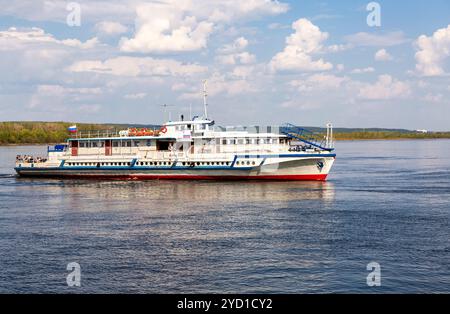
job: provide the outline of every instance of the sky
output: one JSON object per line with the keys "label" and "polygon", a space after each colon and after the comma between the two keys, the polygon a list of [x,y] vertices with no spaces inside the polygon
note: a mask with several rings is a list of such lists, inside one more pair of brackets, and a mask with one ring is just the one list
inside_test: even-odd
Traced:
{"label": "sky", "polygon": [[0,121],[67,121],[111,123],[160,123],[170,115],[173,120],[180,115],[202,114],[202,80],[208,81],[208,115],[220,125],[278,125],[285,122],[306,126],[323,126],[329,122],[338,127],[377,127],[440,130],[450,130],[450,2],[443,0],[415,1],[354,1],[186,0],[164,0],[152,1],[130,0],[53,1],[25,0],[0,0]]}

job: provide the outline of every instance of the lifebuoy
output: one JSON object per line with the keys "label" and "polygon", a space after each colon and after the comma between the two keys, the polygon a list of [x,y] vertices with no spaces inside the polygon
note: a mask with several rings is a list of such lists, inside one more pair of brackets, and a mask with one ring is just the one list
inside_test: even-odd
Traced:
{"label": "lifebuoy", "polygon": [[166,133],[167,132],[167,128],[168,127],[164,126],[159,130],[163,133]]}

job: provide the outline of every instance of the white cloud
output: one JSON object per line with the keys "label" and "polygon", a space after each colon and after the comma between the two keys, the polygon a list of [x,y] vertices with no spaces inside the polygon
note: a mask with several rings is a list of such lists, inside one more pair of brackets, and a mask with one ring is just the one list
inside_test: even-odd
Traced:
{"label": "white cloud", "polygon": [[328,74],[314,74],[306,79],[302,80],[294,80],[290,82],[290,85],[302,92],[319,91],[325,90],[338,89],[341,85],[350,79],[346,77],[339,77],[334,75]]}
{"label": "white cloud", "polygon": [[384,47],[399,45],[410,41],[406,38],[404,33],[400,31],[395,31],[397,32],[392,32],[384,34],[377,34],[371,33],[361,32],[351,35],[346,36],[345,38],[347,42],[354,46],[386,46]]}
{"label": "white cloud", "polygon": [[352,74],[359,74],[370,73],[375,72],[375,69],[372,67],[367,67],[365,68],[357,68],[351,71]]}
{"label": "white cloud", "polygon": [[175,60],[167,59],[156,59],[149,57],[132,57],[123,56],[104,60],[106,61],[96,60],[86,60],[76,62],[69,67],[68,70],[74,72],[91,72],[107,74],[118,76],[128,76],[132,77],[143,76],[187,76],[207,71],[207,68],[196,64],[185,64]]}
{"label": "white cloud", "polygon": [[242,1],[236,0],[224,0],[208,2],[169,0],[164,0],[156,2],[137,5],[136,10],[137,17],[135,23],[137,29],[133,38],[122,38],[120,45],[121,51],[132,52],[161,53],[194,51],[206,48],[208,39],[216,26],[242,18],[248,19],[262,15],[270,15],[284,13],[288,9],[287,5],[277,1],[263,0]]}
{"label": "white cloud", "polygon": [[84,87],[80,88],[74,87],[67,87],[56,84],[42,84],[37,86],[29,101],[28,108],[52,112],[59,112],[63,110],[71,103],[78,103],[93,99],[93,96],[102,94],[102,90],[99,88],[88,88]]}
{"label": "white cloud", "polygon": [[217,61],[222,64],[229,65],[234,65],[239,63],[242,64],[253,64],[256,60],[256,56],[244,50],[248,45],[248,40],[243,37],[238,37],[233,43],[225,45],[217,50],[219,55],[215,57]]}
{"label": "white cloud", "polygon": [[423,97],[423,100],[427,102],[434,103],[438,103],[442,101],[444,97],[443,94],[433,94],[429,93]]}
{"label": "white cloud", "polygon": [[206,21],[198,21],[196,17],[191,15],[186,15],[181,9],[162,3],[153,3],[151,4],[144,4],[137,7],[136,33],[132,39],[122,38],[120,44],[120,50],[127,52],[137,52],[158,53],[195,51],[206,47],[208,38],[213,30],[213,24]]}
{"label": "white cloud", "polygon": [[328,33],[322,31],[316,26],[306,19],[299,19],[292,24],[292,28],[296,31],[286,38],[286,45],[283,51],[275,55],[268,66],[274,71],[325,71],[333,68],[332,64],[321,59],[313,60],[313,55],[323,51],[323,42],[329,37]]}
{"label": "white cloud", "polygon": [[[224,94],[228,96],[233,96],[241,94],[253,93],[259,90],[257,88],[253,83],[248,80],[240,78],[236,78],[228,77],[218,72],[214,72],[208,79],[208,95],[213,96],[220,94]],[[184,100],[189,99],[198,99],[201,95],[197,89],[193,90],[190,87],[186,86],[187,92],[181,94],[179,98]]]}
{"label": "white cloud", "polygon": [[444,66],[444,62],[450,55],[450,25],[446,28],[439,29],[430,37],[422,35],[416,40],[416,45],[419,50],[415,55],[416,63],[416,69],[421,75],[428,76],[437,76],[445,74]]}
{"label": "white cloud", "polygon": [[54,46],[59,45],[84,49],[90,49],[96,47],[99,43],[98,39],[95,37],[83,42],[77,39],[68,39],[58,40],[53,35],[46,33],[43,29],[35,27],[28,29],[22,29],[20,30],[14,27],[12,27],[5,31],[0,31],[0,50],[19,50],[29,46],[36,45],[52,45]]}
{"label": "white cloud", "polygon": [[96,23],[95,28],[99,34],[110,36],[119,35],[127,32],[128,28],[124,25],[120,23],[116,22],[106,21]]}
{"label": "white cloud", "polygon": [[388,53],[386,49],[380,49],[375,53],[374,57],[376,61],[389,61],[393,60],[393,57]]}
{"label": "white cloud", "polygon": [[248,45],[248,41],[247,39],[243,37],[240,37],[236,39],[231,44],[227,44],[217,50],[218,53],[221,54],[229,54],[243,51]]}
{"label": "white cloud", "polygon": [[376,83],[372,84],[364,84],[360,87],[358,97],[363,99],[372,100],[387,100],[400,98],[404,98],[408,97],[411,93],[411,89],[408,83],[402,82],[397,80],[393,78],[389,75],[380,75]]}
{"label": "white cloud", "polygon": [[278,23],[271,23],[266,27],[269,27],[267,28],[271,30],[284,29],[288,29],[289,27],[289,25],[282,24]]}
{"label": "white cloud", "polygon": [[146,97],[147,95],[147,93],[136,93],[132,94],[127,94],[123,97],[126,99],[130,99],[133,100],[142,99]]}
{"label": "white cloud", "polygon": [[216,59],[219,62],[223,64],[230,65],[234,65],[238,63],[243,64],[251,64],[255,62],[256,60],[256,56],[247,52],[241,52],[243,53],[238,53],[234,54],[217,56]]}

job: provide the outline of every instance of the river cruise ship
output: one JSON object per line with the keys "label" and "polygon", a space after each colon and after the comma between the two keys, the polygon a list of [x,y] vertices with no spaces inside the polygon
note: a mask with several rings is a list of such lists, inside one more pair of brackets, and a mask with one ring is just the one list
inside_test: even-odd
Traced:
{"label": "river cruise ship", "polygon": [[17,156],[15,169],[18,175],[25,176],[68,178],[123,179],[137,180],[142,179],[230,180],[326,180],[336,156],[333,146],[332,126],[328,123],[325,134],[318,134],[288,123],[278,127],[224,127],[216,126],[214,121],[207,118],[205,93],[205,116],[185,119],[182,115],[179,120],[166,122],[159,129],[131,128],[115,132],[78,132],[75,126],[70,129],[73,133],[64,144],[48,147],[46,156],[41,157],[27,156]]}

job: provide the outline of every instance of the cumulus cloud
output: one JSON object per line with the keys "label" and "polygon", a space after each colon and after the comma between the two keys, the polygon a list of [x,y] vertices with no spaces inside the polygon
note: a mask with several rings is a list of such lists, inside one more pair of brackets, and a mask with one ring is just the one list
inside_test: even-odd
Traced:
{"label": "cumulus cloud", "polygon": [[240,37],[236,39],[231,44],[227,44],[217,50],[218,53],[223,54],[229,54],[243,51],[248,45],[248,41],[247,39],[243,37]]}
{"label": "cumulus cloud", "polygon": [[143,92],[139,93],[127,94],[123,97],[126,99],[134,100],[141,99],[145,98],[147,95],[147,93],[144,93]]}
{"label": "cumulus cloud", "polygon": [[91,72],[100,73],[118,76],[138,77],[139,76],[186,76],[207,71],[206,67],[195,64],[185,64],[175,60],[167,59],[156,59],[149,57],[134,57],[123,56],[119,57],[111,58],[104,61],[98,60],[85,60],[76,62],[67,69],[72,72]]}
{"label": "cumulus cloud", "polygon": [[419,74],[426,76],[439,76],[445,74],[444,66],[444,62],[450,55],[450,25],[446,28],[439,29],[431,36],[422,35],[416,40],[416,45],[419,51],[415,54],[416,64],[416,69]]}
{"label": "cumulus cloud", "polygon": [[298,90],[302,92],[306,92],[318,90],[326,90],[337,89],[342,86],[342,84],[349,81],[349,78],[345,77],[341,77],[329,74],[314,74],[309,77],[305,79],[301,80],[294,80],[290,82],[290,85],[294,87]]}
{"label": "cumulus cloud", "polygon": [[179,8],[168,5],[164,3],[141,4],[137,9],[136,33],[133,38],[122,38],[120,45],[120,50],[128,52],[136,52],[159,53],[193,51],[206,47],[208,38],[213,30],[213,24],[206,21],[198,21],[196,17],[191,15],[187,15]]}
{"label": "cumulus cloud", "polygon": [[367,67],[365,68],[357,68],[351,71],[352,74],[359,74],[370,73],[375,72],[375,69],[372,67]]}
{"label": "cumulus cloud", "polygon": [[374,57],[376,61],[389,61],[393,60],[393,57],[388,53],[386,49],[380,49],[375,53]]}
{"label": "cumulus cloud", "polygon": [[[253,82],[248,80],[241,77],[236,77],[228,76],[216,71],[208,78],[208,95],[213,96],[220,94],[228,96],[233,96],[241,94],[253,93],[258,91],[257,86]],[[194,88],[184,85],[180,90],[186,87],[186,91],[181,94],[179,98],[183,100],[190,99],[197,99],[201,96],[198,90],[194,86]]]}
{"label": "cumulus cloud", "polygon": [[29,109],[35,109],[48,112],[64,112],[69,106],[69,104],[77,103],[87,107],[86,102],[92,101],[96,96],[102,94],[102,90],[98,87],[94,88],[87,88],[67,87],[57,84],[41,84],[36,86],[35,90],[30,98],[28,106]]}
{"label": "cumulus cloud", "polygon": [[41,48],[43,44],[52,45],[62,45],[70,47],[74,47],[84,49],[88,49],[96,47],[99,43],[98,39],[95,37],[83,42],[77,39],[68,39],[58,40],[53,35],[46,33],[43,29],[35,27],[27,29],[17,29],[16,27],[12,27],[5,31],[0,31],[0,50],[17,50],[25,48],[27,46],[36,45],[40,45]]}
{"label": "cumulus cloud", "polygon": [[354,46],[373,46],[378,47],[383,46],[385,47],[399,45],[405,43],[409,41],[405,35],[402,31],[397,31],[395,32],[391,32],[384,34],[380,34],[361,32],[354,34],[346,36],[345,38],[348,43]]}
{"label": "cumulus cloud", "polygon": [[443,94],[439,93],[440,94],[435,94],[427,93],[423,98],[424,101],[431,103],[438,103],[442,101],[444,97]]}
{"label": "cumulus cloud", "polygon": [[216,57],[216,59],[219,63],[227,65],[234,65],[239,63],[242,64],[250,64],[256,62],[256,56],[244,50],[248,45],[248,40],[243,37],[236,38],[231,44],[227,44],[217,50],[218,54]]}
{"label": "cumulus cloud", "polygon": [[227,23],[234,19],[238,19],[244,17],[249,18],[253,16],[268,14],[277,14],[285,12],[289,6],[278,1],[262,0],[243,1],[235,0],[223,0],[211,2],[164,0],[156,2],[137,5],[136,11],[137,17],[135,22],[136,30],[133,38],[122,38],[120,45],[121,51],[132,52],[161,53],[194,51],[206,48],[208,39],[217,24]]}
{"label": "cumulus cloud", "polygon": [[360,87],[358,97],[363,99],[372,100],[387,100],[400,98],[404,98],[408,97],[411,93],[411,89],[408,83],[402,82],[393,78],[389,75],[380,75],[377,81],[373,84],[365,84]]}
{"label": "cumulus cloud", "polygon": [[128,28],[124,25],[120,23],[116,22],[107,21],[103,21],[96,24],[95,27],[96,30],[99,34],[109,36],[119,35],[127,32]]}
{"label": "cumulus cloud", "polygon": [[308,20],[303,18],[293,22],[292,27],[295,32],[286,38],[286,45],[283,51],[275,55],[268,66],[274,71],[323,71],[330,70],[334,67],[332,64],[321,59],[314,60],[313,56],[323,50],[323,42],[326,41],[329,35],[325,32],[323,32],[315,25]]}

